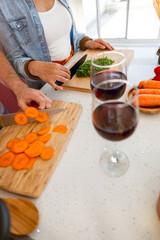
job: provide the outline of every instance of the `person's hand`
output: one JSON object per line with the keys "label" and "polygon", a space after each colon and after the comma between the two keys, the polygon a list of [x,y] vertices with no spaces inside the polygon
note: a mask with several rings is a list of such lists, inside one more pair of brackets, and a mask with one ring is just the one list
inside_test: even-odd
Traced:
{"label": "person's hand", "polygon": [[67,83],[70,79],[70,73],[69,69],[57,63],[46,62],[36,61],[31,61],[28,66],[28,69],[29,71],[32,75],[37,76],[41,79],[47,83],[48,83],[54,88],[59,90],[63,90],[63,87],[56,85],[55,82],[56,80],[60,81],[64,83]]}
{"label": "person's hand", "polygon": [[114,50],[114,48],[107,42],[102,39],[96,39],[94,40],[88,40],[84,43],[84,47],[86,47],[88,49],[97,49],[97,48],[101,49]]}
{"label": "person's hand", "polygon": [[31,102],[31,101],[35,101],[39,106],[38,109],[51,108],[51,106],[52,100],[43,93],[42,91],[30,88],[27,86],[26,86],[22,88],[18,90],[17,90],[16,94],[17,100],[19,107],[23,110],[25,110],[26,106],[27,108]]}

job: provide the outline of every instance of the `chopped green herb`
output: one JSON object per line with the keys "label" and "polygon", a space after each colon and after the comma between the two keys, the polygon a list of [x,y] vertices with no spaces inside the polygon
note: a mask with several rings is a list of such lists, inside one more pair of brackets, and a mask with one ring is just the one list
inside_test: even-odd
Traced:
{"label": "chopped green herb", "polygon": [[[77,77],[89,77],[90,75],[91,60],[88,60],[80,66],[77,71],[76,74]],[[106,66],[110,65],[114,63],[114,60],[112,60],[106,57],[104,57],[102,58],[96,59],[94,62],[95,64],[100,65]],[[97,67],[96,70],[98,72],[104,70],[104,68],[101,68]],[[107,67],[106,69],[108,69]]]}

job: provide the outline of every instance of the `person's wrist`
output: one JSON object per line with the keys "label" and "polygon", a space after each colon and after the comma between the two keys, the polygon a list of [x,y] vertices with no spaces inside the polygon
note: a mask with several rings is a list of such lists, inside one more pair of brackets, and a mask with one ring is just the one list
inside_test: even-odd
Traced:
{"label": "person's wrist", "polygon": [[28,69],[29,73],[33,76],[36,76],[36,72],[35,61],[30,61],[28,65]]}
{"label": "person's wrist", "polygon": [[86,43],[88,42],[86,41],[92,41],[92,39],[90,37],[86,36],[85,37],[81,39],[80,44],[80,50],[84,51],[85,50],[87,49]]}
{"label": "person's wrist", "polygon": [[36,65],[37,61],[33,59],[31,59],[25,63],[24,68],[26,73],[31,79],[35,80],[39,80],[38,73],[37,75],[36,68],[37,70]]}
{"label": "person's wrist", "polygon": [[92,40],[93,39],[89,39],[84,43],[84,47],[87,49],[89,46],[89,44]]}
{"label": "person's wrist", "polygon": [[17,97],[23,93],[21,92],[28,90],[26,89],[30,89],[29,88],[26,84],[22,82],[23,83],[18,84],[14,90],[13,88],[13,91]]}

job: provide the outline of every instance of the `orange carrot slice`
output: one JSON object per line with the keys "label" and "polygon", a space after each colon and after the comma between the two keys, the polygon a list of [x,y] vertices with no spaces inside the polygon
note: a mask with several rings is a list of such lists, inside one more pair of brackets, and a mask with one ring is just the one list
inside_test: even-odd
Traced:
{"label": "orange carrot slice", "polygon": [[67,132],[67,127],[64,125],[60,125],[56,126],[53,130],[53,132],[58,132],[64,134]]}
{"label": "orange carrot slice", "polygon": [[37,134],[34,132],[32,132],[28,134],[24,137],[24,140],[28,142],[30,144],[34,142],[37,138]]}
{"label": "orange carrot slice", "polygon": [[52,158],[54,154],[54,149],[51,147],[45,147],[41,153],[40,156],[43,160],[48,160]]}
{"label": "orange carrot slice", "polygon": [[51,134],[47,134],[49,133],[45,134],[41,136],[40,136],[38,140],[42,141],[43,143],[47,143],[50,139],[51,138]]}
{"label": "orange carrot slice", "polygon": [[27,170],[31,168],[34,164],[36,160],[36,158],[34,157],[30,158],[29,159],[29,160],[27,164],[22,168],[25,170]]}
{"label": "orange carrot slice", "polygon": [[24,153],[19,153],[21,154],[17,154],[12,164],[12,167],[16,170],[18,170],[23,169],[28,162],[29,160],[28,156]]}
{"label": "orange carrot slice", "polygon": [[37,121],[40,122],[46,122],[49,118],[48,114],[44,112],[39,112],[38,116],[36,118]]}
{"label": "orange carrot slice", "polygon": [[30,147],[24,152],[28,155],[27,156],[31,157],[35,157],[40,155],[44,147],[44,143],[38,140],[36,141],[30,145]]}
{"label": "orange carrot slice", "polygon": [[12,164],[12,163],[15,158],[15,154],[11,152],[7,152],[3,154],[2,154],[0,158],[0,167],[7,167]]}
{"label": "orange carrot slice", "polygon": [[38,116],[39,112],[37,108],[33,107],[27,107],[24,112],[25,112],[25,115],[30,118],[36,118]]}
{"label": "orange carrot slice", "polygon": [[21,140],[19,141],[18,142],[14,144],[13,148],[13,152],[16,153],[21,153],[25,151],[29,146],[29,143],[27,141]]}
{"label": "orange carrot slice", "polygon": [[14,118],[15,122],[20,125],[25,125],[28,121],[28,120],[27,116],[23,113],[17,113]]}
{"label": "orange carrot slice", "polygon": [[45,127],[41,129],[38,131],[37,132],[38,135],[43,135],[49,132],[51,128],[52,127],[49,126]]}
{"label": "orange carrot slice", "polygon": [[13,138],[15,139],[11,139],[7,144],[7,148],[11,151],[13,151],[13,148],[14,144],[20,141],[22,141],[18,138]]}

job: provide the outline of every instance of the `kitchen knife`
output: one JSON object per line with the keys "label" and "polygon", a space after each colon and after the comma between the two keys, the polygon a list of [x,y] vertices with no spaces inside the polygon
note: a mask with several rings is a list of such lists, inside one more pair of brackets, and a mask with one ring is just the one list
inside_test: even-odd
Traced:
{"label": "kitchen knife", "polygon": [[[71,72],[70,79],[72,79],[72,78],[75,74],[78,68],[85,62],[87,55],[86,53],[84,56],[83,56],[71,67],[70,72]],[[55,81],[55,84],[59,86],[63,85],[64,83],[59,81]]]}
{"label": "kitchen knife", "polygon": [[[16,125],[15,120],[14,122],[14,118],[17,113],[10,113],[12,114],[8,114],[0,115],[0,126],[3,127],[14,125]],[[49,108],[51,109],[47,109],[39,110],[39,112],[45,112],[50,116],[52,116],[61,112],[67,109],[68,108]],[[36,120],[32,118],[28,118],[28,122],[32,122]]]}

